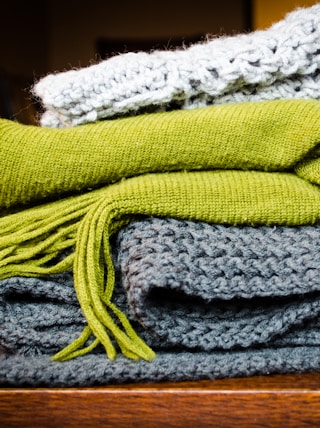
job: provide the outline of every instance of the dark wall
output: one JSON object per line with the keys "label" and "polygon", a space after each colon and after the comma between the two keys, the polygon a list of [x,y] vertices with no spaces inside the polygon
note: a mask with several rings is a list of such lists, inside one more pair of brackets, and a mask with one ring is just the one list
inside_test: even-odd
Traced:
{"label": "dark wall", "polygon": [[[181,0],[164,0],[157,2],[146,0],[125,1],[91,0],[87,3],[76,0],[31,0],[23,2],[1,2],[0,47],[0,99],[0,116],[13,116],[25,122],[31,120],[27,111],[36,106],[29,96],[29,88],[33,81],[51,72],[86,66],[102,57],[107,49],[117,53],[130,48],[130,43],[137,40],[141,43],[153,43],[159,41],[169,47],[175,45],[177,40],[193,40],[208,34],[231,34],[251,30],[250,12],[251,0],[199,0],[192,2]],[[10,94],[11,110],[5,101],[8,93]]]}

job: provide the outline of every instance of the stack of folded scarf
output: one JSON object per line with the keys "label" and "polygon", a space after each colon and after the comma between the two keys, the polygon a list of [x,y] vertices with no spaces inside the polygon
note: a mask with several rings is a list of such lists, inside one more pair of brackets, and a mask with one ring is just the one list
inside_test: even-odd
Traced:
{"label": "stack of folded scarf", "polygon": [[172,380],[191,380],[273,373],[298,373],[320,369],[320,323],[319,245],[320,241],[320,168],[319,153],[320,131],[320,5],[296,10],[268,29],[243,35],[214,39],[181,50],[120,55],[86,68],[48,75],[35,84],[34,89],[45,109],[40,121],[42,126],[29,126],[2,119],[0,123],[1,170],[0,193],[0,385],[65,386],[86,386],[113,383]]}

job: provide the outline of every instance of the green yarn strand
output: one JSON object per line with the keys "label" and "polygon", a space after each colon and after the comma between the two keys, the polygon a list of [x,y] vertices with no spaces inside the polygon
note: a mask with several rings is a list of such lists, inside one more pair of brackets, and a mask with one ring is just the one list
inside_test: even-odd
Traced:
{"label": "green yarn strand", "polygon": [[90,344],[84,347],[86,343],[90,338],[92,334],[91,328],[87,326],[84,329],[80,337],[73,342],[62,350],[55,354],[52,358],[55,361],[66,361],[88,353],[95,349],[100,343],[98,339],[96,339]]}
{"label": "green yarn strand", "polygon": [[0,243],[0,278],[17,275],[32,276],[39,276],[57,273],[72,269],[74,254],[69,254],[59,261],[59,256],[66,252],[70,252],[76,244],[76,235],[79,223],[81,219],[89,209],[93,202],[97,200],[101,192],[97,191],[74,198],[71,198],[16,213],[0,219],[0,228],[1,232]]}
{"label": "green yarn strand", "polygon": [[[83,220],[79,228],[78,239],[78,245],[76,251],[74,269],[75,287],[79,301],[88,322],[92,329],[99,339],[101,343],[105,348],[109,358],[114,359],[113,348],[110,352],[110,341],[108,332],[111,332],[119,346],[123,354],[133,359],[142,358],[150,360],[155,356],[154,352],[138,337],[127,318],[109,299],[112,295],[114,284],[114,270],[108,241],[107,246],[102,250],[103,238],[106,231],[106,234],[112,221],[113,217],[118,215],[112,210],[112,204],[106,199],[94,206]],[[108,277],[105,289],[104,286],[104,265],[105,263]],[[120,324],[120,328],[109,313],[110,312],[115,315],[116,319]],[[104,260],[100,257],[104,253]]]}

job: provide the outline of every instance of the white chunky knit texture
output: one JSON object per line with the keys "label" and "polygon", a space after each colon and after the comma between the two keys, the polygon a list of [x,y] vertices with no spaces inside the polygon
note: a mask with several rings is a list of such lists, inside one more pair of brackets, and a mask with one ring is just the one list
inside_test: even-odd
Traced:
{"label": "white chunky knit texture", "polygon": [[184,49],[166,50],[156,50],[150,53],[142,52],[121,54],[87,67],[47,75],[34,84],[33,92],[43,105],[44,112],[40,120],[41,126],[56,127],[74,126],[120,115],[130,115],[145,111],[159,111],[171,108],[191,109],[213,104],[286,98],[311,98],[320,99],[320,3],[308,8],[298,8],[267,29],[239,35],[212,38]]}

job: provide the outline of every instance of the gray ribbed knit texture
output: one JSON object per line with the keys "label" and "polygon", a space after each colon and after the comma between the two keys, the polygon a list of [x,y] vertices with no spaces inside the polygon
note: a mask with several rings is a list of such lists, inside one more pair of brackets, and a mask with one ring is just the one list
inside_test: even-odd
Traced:
{"label": "gray ribbed knit texture", "polygon": [[3,280],[0,284],[0,348],[4,355],[0,355],[0,385],[62,386],[85,386],[114,383],[168,380],[191,380],[273,373],[292,373],[319,370],[320,315],[320,226],[284,227],[234,227],[170,219],[143,219],[130,224],[119,232],[113,242],[117,281],[114,301],[129,317],[137,331],[157,353],[157,357],[152,363],[131,361],[121,356],[110,362],[100,348],[92,354],[63,363],[52,362],[50,357],[80,334],[85,323],[75,295],[71,273],[56,275],[46,279],[14,278]]}
{"label": "gray ribbed knit texture", "polygon": [[199,347],[206,351],[219,348],[228,349],[238,346],[245,347],[265,342],[294,329],[297,335],[300,326],[307,318],[316,320],[320,309],[320,301],[317,297],[320,287],[319,267],[320,263],[320,228],[310,226],[297,228],[279,227],[231,227],[183,221],[160,220],[148,220],[130,225],[119,236],[119,260],[121,267],[122,280],[127,292],[131,310],[143,325],[170,344],[184,345],[189,348]]}
{"label": "gray ribbed knit texture", "polygon": [[319,370],[320,364],[320,354],[317,347],[298,347],[270,348],[266,349],[241,351],[204,353],[198,352],[192,353],[184,351],[176,352],[159,352],[157,358],[151,363],[143,361],[132,361],[121,356],[115,361],[106,360],[106,355],[89,355],[73,360],[62,363],[56,363],[50,360],[48,356],[40,356],[36,358],[16,356],[6,357],[0,355],[0,386],[71,387],[92,386],[132,382],[135,383],[153,381],[185,381],[272,374],[309,372]]}

